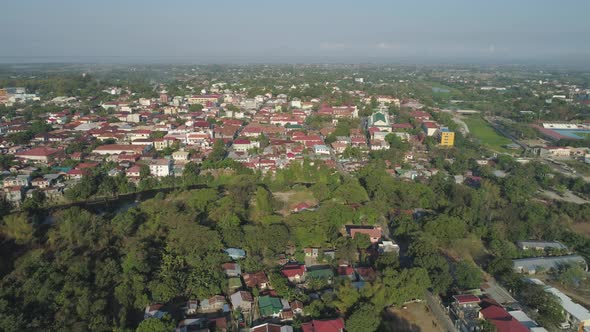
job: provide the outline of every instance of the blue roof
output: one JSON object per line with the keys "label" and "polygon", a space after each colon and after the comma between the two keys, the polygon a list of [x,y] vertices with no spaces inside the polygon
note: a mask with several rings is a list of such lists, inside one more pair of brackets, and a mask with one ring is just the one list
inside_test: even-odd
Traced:
{"label": "blue roof", "polygon": [[235,248],[228,248],[223,250],[232,258],[242,258],[246,257],[246,253],[243,249]]}

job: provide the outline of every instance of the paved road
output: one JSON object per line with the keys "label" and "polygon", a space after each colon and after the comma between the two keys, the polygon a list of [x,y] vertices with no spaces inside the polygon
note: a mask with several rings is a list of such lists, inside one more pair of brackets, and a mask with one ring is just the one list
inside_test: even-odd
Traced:
{"label": "paved road", "polygon": [[427,291],[426,296],[426,300],[429,308],[436,318],[441,328],[446,331],[451,332],[457,332],[457,329],[455,328],[453,323],[447,314],[444,308],[439,301],[438,297]]}
{"label": "paved road", "polygon": [[513,304],[518,302],[501,286],[493,279],[488,280],[482,287],[487,295],[488,295],[497,302],[503,305]]}

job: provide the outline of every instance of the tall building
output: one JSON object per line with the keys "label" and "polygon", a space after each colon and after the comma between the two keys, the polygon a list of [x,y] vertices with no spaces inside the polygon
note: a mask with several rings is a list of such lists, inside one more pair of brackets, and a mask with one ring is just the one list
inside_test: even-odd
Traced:
{"label": "tall building", "polygon": [[454,132],[448,130],[448,128],[441,128],[439,135],[439,142],[441,146],[450,147],[454,146],[454,142],[455,134]]}

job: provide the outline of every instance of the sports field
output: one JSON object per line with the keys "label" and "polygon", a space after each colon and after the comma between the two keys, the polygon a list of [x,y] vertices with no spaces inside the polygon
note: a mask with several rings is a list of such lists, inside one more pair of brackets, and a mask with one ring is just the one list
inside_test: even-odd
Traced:
{"label": "sports field", "polygon": [[467,124],[471,134],[477,138],[482,144],[498,152],[510,152],[510,150],[506,149],[505,146],[512,143],[510,139],[504,136],[499,133],[486,122],[481,116],[477,115],[463,117],[463,121]]}

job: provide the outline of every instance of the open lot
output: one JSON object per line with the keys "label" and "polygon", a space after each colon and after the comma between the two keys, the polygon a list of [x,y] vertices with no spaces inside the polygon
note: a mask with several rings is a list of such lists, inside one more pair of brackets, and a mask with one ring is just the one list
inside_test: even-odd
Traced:
{"label": "open lot", "polygon": [[439,325],[435,317],[424,303],[411,303],[406,306],[406,309],[398,308],[390,308],[385,312],[381,326],[379,331],[392,332],[442,332],[443,330]]}
{"label": "open lot", "polygon": [[492,149],[498,152],[511,152],[503,146],[513,143],[509,138],[505,137],[499,133],[487,123],[485,121],[480,115],[473,115],[471,116],[466,116],[462,118],[469,128],[470,134],[477,138],[481,144],[487,146]]}
{"label": "open lot", "polygon": [[284,215],[289,214],[292,208],[296,205],[300,203],[306,203],[312,205],[316,205],[318,200],[314,197],[312,192],[306,189],[299,190],[293,190],[282,192],[274,192],[273,196],[284,203],[284,208],[279,212]]}

